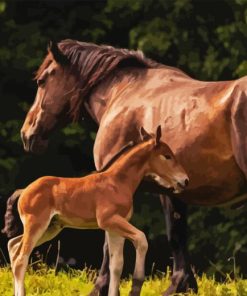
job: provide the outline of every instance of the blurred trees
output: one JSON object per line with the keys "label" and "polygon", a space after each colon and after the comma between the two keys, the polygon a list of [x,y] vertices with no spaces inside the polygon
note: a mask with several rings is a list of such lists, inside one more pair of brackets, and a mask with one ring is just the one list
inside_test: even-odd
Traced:
{"label": "blurred trees", "polygon": [[[247,0],[219,0],[215,1],[191,0],[156,0],[62,1],[14,1],[0,0],[0,99],[0,192],[5,198],[16,188],[23,187],[39,176],[46,174],[72,176],[84,174],[93,169],[92,149],[95,132],[91,130],[83,123],[65,128],[54,135],[46,155],[34,156],[24,153],[20,139],[19,133],[25,114],[35,97],[36,87],[32,76],[46,54],[46,47],[49,40],[60,40],[66,38],[76,39],[90,42],[110,44],[116,46],[143,50],[146,55],[165,64],[179,67],[196,79],[209,80],[217,80],[234,79],[247,74]],[[232,269],[232,262],[226,259],[234,255],[242,272],[247,273],[247,269],[242,262],[247,242],[245,227],[247,223],[246,210],[233,212],[228,210],[191,208],[189,217],[190,231],[189,247],[192,255],[192,260],[197,269],[226,272]],[[138,198],[135,222],[145,229],[152,239],[163,233],[163,219],[158,200],[153,204],[150,197]],[[2,200],[0,213],[2,222],[5,200]]]}

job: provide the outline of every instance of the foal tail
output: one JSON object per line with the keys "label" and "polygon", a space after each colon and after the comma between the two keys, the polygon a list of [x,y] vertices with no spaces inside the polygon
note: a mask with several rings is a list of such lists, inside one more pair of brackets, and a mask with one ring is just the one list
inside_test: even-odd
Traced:
{"label": "foal tail", "polygon": [[5,227],[2,229],[2,233],[4,233],[6,234],[8,238],[15,237],[19,233],[21,222],[18,211],[17,206],[17,201],[24,189],[18,189],[8,198],[7,203],[6,211],[4,219],[5,223]]}

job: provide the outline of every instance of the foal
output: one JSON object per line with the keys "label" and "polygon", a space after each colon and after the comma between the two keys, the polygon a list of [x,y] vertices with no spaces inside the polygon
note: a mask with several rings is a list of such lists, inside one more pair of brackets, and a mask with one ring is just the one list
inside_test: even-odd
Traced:
{"label": "foal", "polygon": [[136,228],[127,221],[132,217],[133,195],[139,184],[145,175],[151,175],[161,186],[174,189],[174,192],[180,192],[188,184],[188,178],[184,170],[177,162],[170,148],[165,143],[160,142],[161,130],[160,125],[156,133],[156,137],[152,137],[141,127],[141,134],[142,142],[122,154],[107,170],[80,178],[64,178],[47,176],[38,179],[25,188],[21,194],[18,203],[18,210],[24,229],[23,234],[10,240],[8,246],[14,280],[15,296],[25,296],[24,277],[30,255],[34,247],[40,245],[54,237],[65,227],[85,229],[100,228],[106,231],[110,254],[110,279],[109,296],[117,296],[123,264],[123,247],[125,239],[129,239],[133,244],[136,250],[136,260],[130,296],[140,295],[141,288],[144,280],[145,272],[144,268],[145,258],[148,246],[145,234]]}

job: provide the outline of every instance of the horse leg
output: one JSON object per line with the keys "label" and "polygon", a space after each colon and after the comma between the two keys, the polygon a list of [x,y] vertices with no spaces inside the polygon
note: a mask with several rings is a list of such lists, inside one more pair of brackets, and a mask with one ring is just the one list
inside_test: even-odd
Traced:
{"label": "horse leg", "polygon": [[25,292],[24,281],[25,274],[28,263],[29,257],[38,240],[43,234],[48,226],[47,223],[40,225],[35,216],[30,215],[25,217],[24,232],[20,240],[13,241],[13,239],[9,244],[10,253],[12,263],[11,266],[14,278],[15,296],[25,296]]}
{"label": "horse leg", "polygon": [[185,292],[191,289],[197,293],[198,287],[190,265],[187,249],[187,206],[182,202],[180,200],[163,195],[160,196],[160,197],[166,220],[167,232],[168,240],[171,247],[174,262],[173,267],[173,273],[171,279],[172,282],[168,289],[163,293],[163,296],[167,296],[174,293]]}
{"label": "horse leg", "polygon": [[55,237],[61,232],[64,227],[64,225],[57,223],[53,223],[52,225],[51,223],[43,234],[39,239],[37,242],[36,247],[37,247],[48,241],[52,240]]}
{"label": "horse leg", "polygon": [[123,265],[123,248],[125,239],[122,237],[114,233],[108,232],[106,232],[107,239],[109,247],[110,261],[110,280],[108,296],[118,296],[119,294],[119,290],[120,278],[122,273]]}
{"label": "horse leg", "polygon": [[135,229],[135,235],[132,239],[132,241],[136,249],[136,259],[134,272],[133,274],[132,287],[129,295],[132,296],[136,296],[140,295],[143,284],[145,277],[145,259],[148,247],[148,243],[146,237],[144,233],[133,227],[133,229]]}
{"label": "horse leg", "polygon": [[[48,241],[54,238],[63,228],[63,226],[61,225],[49,225],[48,229],[47,229],[43,235],[38,241],[35,247],[39,246]],[[20,242],[23,236],[24,235],[19,235],[21,236],[18,236],[9,240],[8,245],[8,250],[11,264],[12,266],[12,262],[16,255],[18,247],[20,246]]]}
{"label": "horse leg", "polygon": [[[130,240],[133,243],[136,250],[136,260],[134,272],[133,277],[132,286],[129,296],[139,296],[141,291],[145,276],[145,259],[148,246],[147,240],[145,234],[132,225],[125,219],[120,216],[116,215],[103,221],[98,218],[98,223],[101,228],[110,232],[116,233],[120,236]],[[111,283],[111,277],[110,280]]]}
{"label": "horse leg", "polygon": [[101,296],[106,296],[108,295],[109,285],[110,276],[109,263],[109,251],[107,238],[105,233],[105,240],[103,250],[103,259],[100,271],[95,283],[94,287],[89,296],[98,296],[98,294]]}
{"label": "horse leg", "polygon": [[22,240],[22,235],[20,235],[18,236],[13,238],[8,241],[8,250],[11,266],[12,264],[12,262],[18,248],[18,247],[20,244],[21,238]]}

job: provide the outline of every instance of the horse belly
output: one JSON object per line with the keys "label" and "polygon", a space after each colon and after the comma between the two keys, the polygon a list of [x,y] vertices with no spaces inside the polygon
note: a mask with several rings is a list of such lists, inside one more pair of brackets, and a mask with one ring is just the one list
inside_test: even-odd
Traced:
{"label": "horse belly", "polygon": [[77,229],[99,229],[96,219],[83,219],[75,216],[73,217],[59,216],[59,220],[61,224],[65,227]]}
{"label": "horse belly", "polygon": [[245,183],[245,179],[243,174],[237,164],[233,154],[230,138],[227,127],[223,121],[216,119],[202,134],[198,133],[193,135],[194,140],[188,141],[186,146],[178,145],[175,149],[178,159],[185,168],[190,178],[190,184],[188,188],[181,196],[185,201],[191,204],[204,205],[216,205],[224,203],[234,199],[242,190]]}
{"label": "horse belly", "polygon": [[[238,196],[242,190],[245,183],[244,177],[242,173],[237,166],[235,162],[231,160],[225,161],[218,159],[213,158],[211,163],[208,159],[200,158],[199,157],[197,167],[198,165],[198,170],[191,168],[187,170],[190,178],[190,184],[187,190],[178,196],[187,203],[197,205],[214,206],[227,203],[230,201],[234,201]],[[204,165],[206,162],[207,166]]]}

